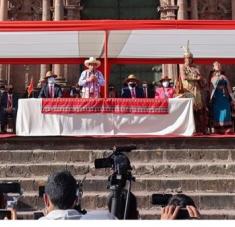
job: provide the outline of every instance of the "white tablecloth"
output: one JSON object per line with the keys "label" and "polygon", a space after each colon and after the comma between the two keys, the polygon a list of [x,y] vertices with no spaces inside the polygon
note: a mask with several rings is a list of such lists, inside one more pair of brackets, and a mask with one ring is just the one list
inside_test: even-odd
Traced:
{"label": "white tablecloth", "polygon": [[41,99],[31,99],[20,99],[18,105],[18,109],[16,127],[16,134],[20,136],[57,136],[61,135],[66,136],[120,136],[129,135],[138,136],[165,135],[175,135],[190,136],[195,132],[195,127],[193,113],[193,103],[192,99],[182,98],[169,99],[169,114],[161,115],[152,115],[148,114],[144,115],[138,114],[98,114],[100,113],[92,114],[41,114],[42,103]]}

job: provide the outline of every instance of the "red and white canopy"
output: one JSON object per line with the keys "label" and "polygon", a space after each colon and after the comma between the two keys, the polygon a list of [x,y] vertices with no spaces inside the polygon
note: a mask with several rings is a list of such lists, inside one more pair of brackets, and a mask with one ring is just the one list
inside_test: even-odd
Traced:
{"label": "red and white canopy", "polygon": [[190,43],[190,49],[196,60],[206,63],[215,59],[219,59],[223,62],[231,63],[235,63],[235,21],[129,21],[112,20],[94,21],[82,21],[75,21],[19,22],[0,22],[0,63],[78,63],[91,56],[102,58],[108,57],[111,63],[138,63],[142,62],[149,63],[180,63],[183,58],[183,51],[182,46],[186,46],[189,39]]}

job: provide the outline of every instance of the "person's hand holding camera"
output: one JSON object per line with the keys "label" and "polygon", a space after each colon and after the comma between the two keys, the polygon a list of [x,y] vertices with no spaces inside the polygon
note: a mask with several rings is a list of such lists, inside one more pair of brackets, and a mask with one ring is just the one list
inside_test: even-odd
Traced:
{"label": "person's hand holding camera", "polygon": [[168,205],[170,206],[163,207],[161,210],[161,218],[159,219],[164,220],[172,220],[176,219],[180,209],[180,206],[176,206],[176,207],[172,205]]}
{"label": "person's hand holding camera", "polygon": [[200,214],[196,207],[192,206],[186,206],[186,208],[188,212],[190,219],[200,219]]}

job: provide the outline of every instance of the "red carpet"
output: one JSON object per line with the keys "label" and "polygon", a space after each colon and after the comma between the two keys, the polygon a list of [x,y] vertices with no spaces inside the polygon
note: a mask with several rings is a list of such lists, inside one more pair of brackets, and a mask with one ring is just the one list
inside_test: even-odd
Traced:
{"label": "red carpet", "polygon": [[[135,135],[129,136],[131,135],[113,136],[71,136],[74,137],[85,137],[102,138],[124,138],[122,137],[127,138],[235,138],[235,133],[226,135],[218,134],[202,135],[198,135],[196,134],[190,137],[174,135],[163,136],[159,136],[149,135],[150,136],[142,135]],[[0,139],[8,138],[19,137],[15,135],[17,134],[8,133],[2,134],[1,134],[0,132]],[[22,136],[18,136],[20,137]],[[63,137],[65,137],[64,135]]]}
{"label": "red carpet", "polygon": [[16,134],[10,133],[5,133],[1,134],[0,132],[0,139],[3,138],[7,138],[16,137]]}

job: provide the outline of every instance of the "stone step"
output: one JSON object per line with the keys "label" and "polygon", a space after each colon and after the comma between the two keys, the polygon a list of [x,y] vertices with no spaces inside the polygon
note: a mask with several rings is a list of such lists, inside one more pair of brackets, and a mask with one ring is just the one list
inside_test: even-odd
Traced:
{"label": "stone step", "polygon": [[[223,193],[221,192],[230,193],[235,193],[235,180],[233,176],[229,177],[225,176],[219,177],[188,177],[172,177],[168,178],[155,176],[157,177],[137,177],[135,182],[132,183],[132,190],[137,191],[153,191],[162,193],[165,192],[174,192],[181,191],[185,193],[192,192],[202,192]],[[38,187],[44,185],[48,177],[16,178],[12,178],[0,178],[0,182],[6,181],[10,182],[14,182],[16,181],[20,182],[21,186],[23,192],[34,191],[36,194],[38,191]],[[86,176],[83,188],[84,192],[103,192],[107,191],[107,177],[101,176]],[[75,176],[77,180],[83,179],[83,176]]]}
{"label": "stone step", "polygon": [[[220,209],[234,210],[235,206],[235,193],[198,193],[192,192],[194,193],[187,193],[187,195],[191,196],[199,209],[207,210]],[[103,208],[105,209],[107,206],[107,197],[110,192],[84,192],[82,200],[82,205],[84,208],[89,210]],[[43,199],[38,197],[37,193],[31,192],[33,193],[26,193],[19,199],[18,204],[18,209],[23,211],[24,210],[38,210],[43,209],[44,205],[43,203]],[[152,209],[157,206],[151,204],[151,198],[152,194],[157,192],[137,192],[133,191],[137,198],[138,208],[141,209]]]}
{"label": "stone step", "polygon": [[[235,161],[235,149],[155,149],[153,150],[149,149],[147,150],[135,150],[127,154],[131,162],[153,163],[158,162],[199,162],[210,162],[231,161]],[[85,162],[94,163],[95,158],[101,158],[106,157],[113,152],[106,150],[0,150],[0,163],[4,164],[17,163],[36,163],[43,162],[41,163],[62,162],[70,163],[73,162]]]}
{"label": "stone step", "polygon": [[[173,163],[165,162],[163,163],[133,163],[133,169],[132,174],[137,177],[138,176],[160,176],[164,177],[181,176],[214,176],[212,175],[221,176],[233,176],[235,173],[235,162],[227,162],[217,163],[211,162],[203,163]],[[95,169],[94,165],[80,162],[70,163],[58,163],[52,162],[51,164],[41,163],[15,164],[0,164],[0,178],[13,177],[24,177],[43,176],[47,176],[51,173],[55,171],[67,169],[74,175],[82,175],[89,174],[95,176],[107,176],[111,173],[111,169]]]}

